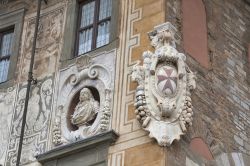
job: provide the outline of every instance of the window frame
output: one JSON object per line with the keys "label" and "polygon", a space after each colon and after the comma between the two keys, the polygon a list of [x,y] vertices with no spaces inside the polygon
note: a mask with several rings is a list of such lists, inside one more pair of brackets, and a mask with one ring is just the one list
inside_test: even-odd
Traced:
{"label": "window frame", "polygon": [[[112,18],[112,13],[111,11],[111,16],[105,18],[101,20],[99,20],[100,8],[100,1],[102,0],[81,0],[83,1],[79,1],[79,5],[77,23],[76,38],[75,51],[74,56],[77,57],[81,56],[82,54],[79,54],[79,36],[81,32],[87,29],[93,28],[91,44],[91,50],[84,53],[83,54],[85,54],[89,52],[98,48],[97,46],[98,28],[99,25],[104,22],[109,21],[111,22]],[[82,10],[83,6],[91,2],[95,2],[94,12],[94,16],[93,23],[89,25],[85,26],[81,28]],[[110,43],[110,40],[108,43],[100,47],[102,47]],[[113,4],[111,7],[111,10],[113,10]],[[111,28],[109,28],[109,32],[111,32]],[[110,1],[113,3],[113,0]],[[110,36],[110,33],[109,34]]]}
{"label": "window frame", "polygon": [[0,14],[0,32],[7,31],[7,30],[12,28],[13,32],[12,46],[8,72],[7,80],[3,82],[0,82],[0,88],[6,88],[12,86],[14,83],[14,79],[17,73],[15,69],[16,69],[17,60],[19,52],[21,36],[22,34],[22,29],[24,20],[25,8],[24,8],[17,10],[4,13],[5,14]]}
{"label": "window frame", "polygon": [[85,53],[82,54],[78,56],[76,56],[78,50],[77,49],[77,31],[79,20],[78,22],[79,14],[79,7],[80,3],[86,2],[92,0],[74,0],[69,4],[67,8],[65,24],[64,31],[63,41],[62,54],[60,58],[61,65],[60,66],[61,69],[73,64],[76,61],[77,57],[86,56],[84,55],[93,56],[97,55],[101,52],[109,51],[113,49],[118,47],[119,41],[119,25],[118,23],[120,14],[119,11],[120,4],[120,0],[112,0],[112,6],[110,26],[110,30],[109,43]]}
{"label": "window frame", "polygon": [[[3,49],[1,48],[3,43],[2,44],[3,40],[4,35],[8,34],[13,33],[14,36],[14,27],[12,26],[5,29],[1,30],[0,31],[0,51]],[[7,55],[4,56],[0,54],[0,62],[6,60],[8,60],[10,63],[10,58],[12,54],[12,50],[12,46],[14,41],[13,42],[13,37],[11,43],[11,49],[10,47],[11,53],[11,54]],[[8,79],[8,75],[10,66],[8,66],[8,70],[7,77],[5,80],[1,81],[0,82],[1,83],[6,82]],[[2,79],[1,77],[0,80]],[[1,70],[0,72],[1,74]]]}

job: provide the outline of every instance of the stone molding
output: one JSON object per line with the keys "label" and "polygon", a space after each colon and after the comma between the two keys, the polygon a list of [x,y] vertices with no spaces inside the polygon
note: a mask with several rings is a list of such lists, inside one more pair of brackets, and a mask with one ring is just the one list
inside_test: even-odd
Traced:
{"label": "stone molding", "polygon": [[142,66],[139,65],[140,62],[133,66],[132,79],[138,83],[135,96],[136,117],[142,125],[143,129],[149,132],[149,137],[157,139],[159,146],[170,146],[174,140],[179,140],[181,135],[184,135],[187,130],[187,127],[192,125],[192,118],[193,114],[191,100],[191,90],[195,89],[196,85],[194,75],[185,62],[186,58],[184,54],[178,52],[175,47],[175,41],[174,37],[177,29],[170,23],[168,22],[163,24],[156,26],[153,31],[148,34],[151,41],[151,45],[155,48],[155,52],[145,51],[143,54],[144,61]]}
{"label": "stone molding", "polygon": [[47,152],[36,156],[37,160],[41,163],[43,163],[60,158],[64,157],[70,154],[77,153],[88,149],[92,147],[95,147],[100,144],[104,144],[106,143],[110,144],[115,142],[119,136],[114,130],[111,130],[106,132],[90,137],[86,138],[86,139],[75,142],[74,143],[58,147]]}

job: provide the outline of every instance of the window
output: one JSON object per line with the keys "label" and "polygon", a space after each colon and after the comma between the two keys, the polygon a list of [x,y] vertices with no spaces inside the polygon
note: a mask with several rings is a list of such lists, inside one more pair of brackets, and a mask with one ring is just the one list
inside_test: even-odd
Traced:
{"label": "window", "polygon": [[12,29],[6,31],[0,32],[0,83],[4,82],[6,81],[8,77],[8,73],[10,61],[10,57],[12,53],[12,48],[13,38],[14,30]]}
{"label": "window", "polygon": [[16,70],[16,66],[19,52],[21,36],[22,32],[23,20],[24,18],[25,8],[13,11],[8,11],[12,9],[7,9],[7,10],[4,14],[0,14],[0,88],[6,88],[12,86],[15,82],[17,72]]}
{"label": "window", "polygon": [[110,39],[110,30],[111,16],[112,4],[112,0],[86,0],[88,1],[83,1],[79,6],[79,10],[77,36],[77,46],[76,53],[78,57],[80,55],[105,45],[109,43]]}
{"label": "window", "polygon": [[[63,39],[62,54],[60,58],[60,62],[62,63],[61,68],[65,68],[67,66],[72,64],[76,62],[77,57],[85,54],[86,52],[90,56],[94,56],[99,55],[102,53],[110,51],[118,47],[119,43],[119,25],[118,23],[120,15],[119,11],[120,7],[120,0],[72,0],[72,2],[67,5],[66,17],[64,31]],[[99,30],[97,29],[99,24]],[[81,23],[82,19],[84,21]],[[91,31],[91,33],[88,32]]]}

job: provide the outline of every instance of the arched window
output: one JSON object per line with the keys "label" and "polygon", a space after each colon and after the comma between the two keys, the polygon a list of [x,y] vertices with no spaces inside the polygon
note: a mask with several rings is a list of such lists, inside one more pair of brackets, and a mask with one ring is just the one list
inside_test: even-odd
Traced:
{"label": "arched window", "polygon": [[206,15],[205,8],[203,3],[202,0],[184,0],[182,1],[183,25],[183,35],[184,47],[185,51],[204,67],[209,67],[209,61],[207,43],[207,32]]}
{"label": "arched window", "polygon": [[213,158],[212,154],[209,149],[207,145],[203,140],[203,139],[196,137],[198,138],[194,138],[192,139],[190,144],[189,147],[193,152],[203,157],[208,160],[213,160]]}

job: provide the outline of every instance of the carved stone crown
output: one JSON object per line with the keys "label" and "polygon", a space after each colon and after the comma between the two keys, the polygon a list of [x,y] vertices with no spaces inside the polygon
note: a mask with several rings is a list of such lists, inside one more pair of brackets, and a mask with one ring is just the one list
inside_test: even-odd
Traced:
{"label": "carved stone crown", "polygon": [[167,22],[166,23],[156,26],[153,31],[149,32],[148,34],[150,38],[151,42],[151,45],[156,49],[165,45],[170,45],[175,48],[176,47],[175,44],[176,38],[175,40],[175,35],[177,31],[177,30],[171,23]]}
{"label": "carved stone crown", "polygon": [[168,22],[155,27],[153,31],[149,33],[152,46],[156,49],[154,53],[146,50],[143,54],[143,65],[139,67],[139,63],[133,66],[132,79],[138,83],[135,96],[136,117],[142,125],[143,129],[149,132],[149,136],[156,139],[161,146],[170,146],[174,140],[179,140],[181,135],[185,134],[187,127],[192,125],[192,118],[193,114],[191,100],[191,90],[195,89],[196,86],[195,81],[195,77],[185,62],[186,56],[175,49],[175,43],[176,39],[174,37],[177,29],[170,23]]}

